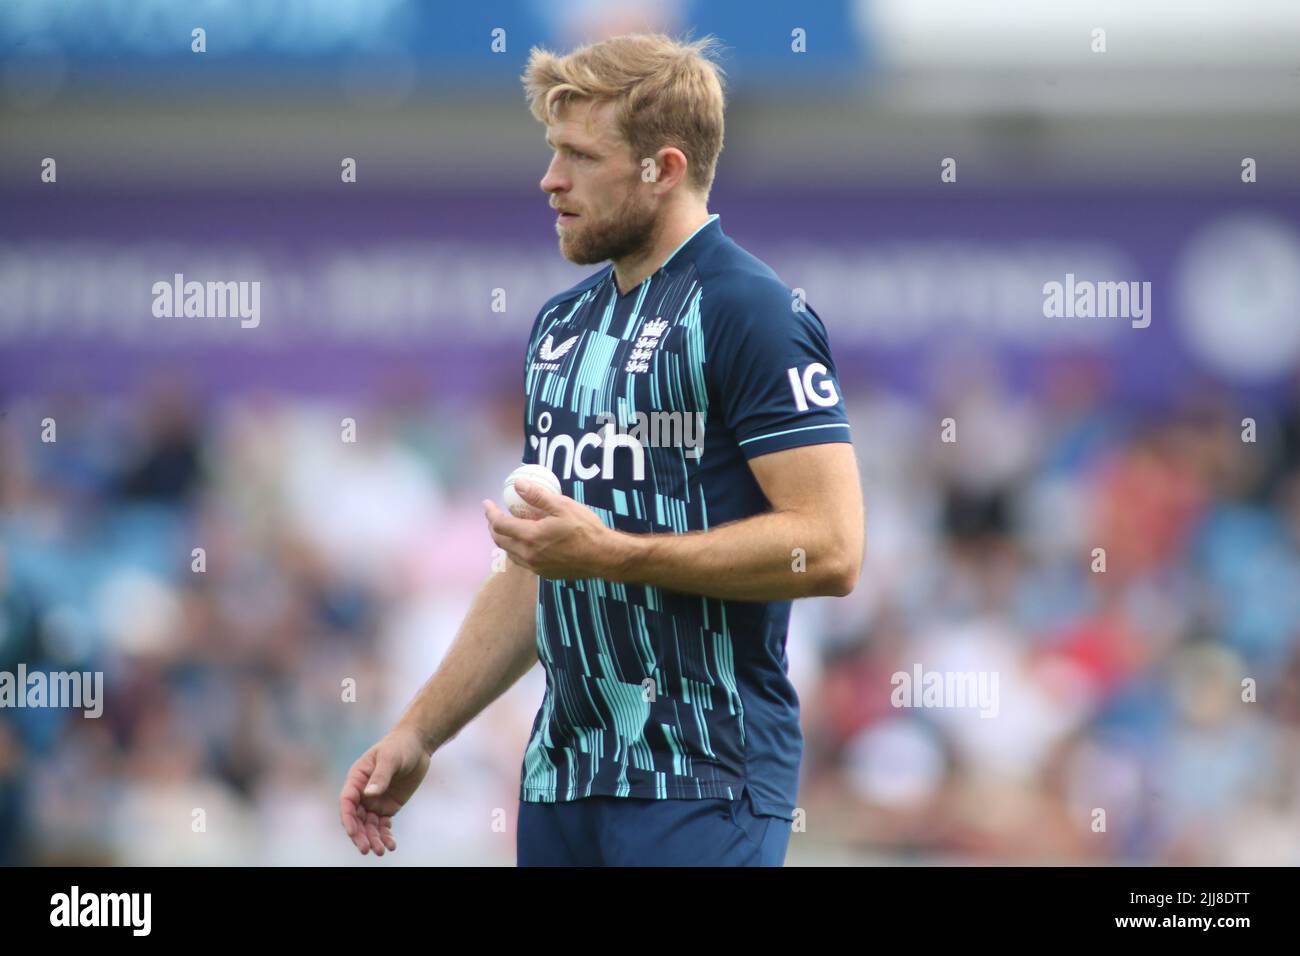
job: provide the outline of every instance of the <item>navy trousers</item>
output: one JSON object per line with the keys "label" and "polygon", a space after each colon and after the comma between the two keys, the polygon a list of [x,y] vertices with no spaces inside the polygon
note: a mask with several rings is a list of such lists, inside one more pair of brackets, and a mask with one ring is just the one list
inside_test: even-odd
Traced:
{"label": "navy trousers", "polygon": [[747,790],[737,799],[716,798],[659,800],[633,797],[592,796],[567,802],[521,802],[517,830],[517,866],[783,866],[793,823],[780,817],[755,814]]}

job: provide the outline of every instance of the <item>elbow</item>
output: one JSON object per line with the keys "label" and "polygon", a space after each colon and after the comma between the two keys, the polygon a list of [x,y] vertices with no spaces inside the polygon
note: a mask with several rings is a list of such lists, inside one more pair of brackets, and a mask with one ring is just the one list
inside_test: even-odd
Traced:
{"label": "elbow", "polygon": [[865,551],[865,535],[849,535],[849,541],[842,541],[836,549],[836,559],[832,564],[833,572],[829,577],[827,595],[837,597],[845,597],[852,593],[860,579]]}
{"label": "elbow", "polygon": [[832,580],[827,595],[837,597],[845,597],[852,593],[857,583],[859,575],[856,573],[841,573]]}
{"label": "elbow", "polygon": [[855,530],[850,526],[831,527],[826,533],[818,553],[825,555],[815,585],[806,596],[822,596],[845,597],[853,592],[861,576],[865,551],[865,529]]}
{"label": "elbow", "polygon": [[833,572],[827,576],[823,589],[820,593],[824,596],[845,597],[852,593],[857,584],[861,574],[861,555],[856,558],[851,556],[836,564]]}

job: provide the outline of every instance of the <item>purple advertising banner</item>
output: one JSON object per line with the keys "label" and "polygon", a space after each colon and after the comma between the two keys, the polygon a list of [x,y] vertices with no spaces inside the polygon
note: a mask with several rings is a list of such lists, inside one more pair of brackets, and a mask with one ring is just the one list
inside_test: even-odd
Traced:
{"label": "purple advertising banner", "polygon": [[[127,391],[159,375],[182,379],[203,395],[253,388],[378,393],[394,388],[468,397],[520,388],[523,340],[542,302],[599,268],[573,266],[559,256],[546,199],[539,191],[484,195],[375,194],[341,188],[337,194],[85,196],[50,188],[0,199],[0,395]],[[1300,199],[1114,195],[864,195],[748,194],[717,189],[710,203],[725,232],[768,263],[827,326],[841,378],[850,388],[873,383],[910,390],[926,388],[945,361],[981,353],[1002,364],[1009,382],[1037,386],[1062,362],[1100,368],[1116,398],[1155,402],[1202,384],[1280,396],[1300,369]]]}

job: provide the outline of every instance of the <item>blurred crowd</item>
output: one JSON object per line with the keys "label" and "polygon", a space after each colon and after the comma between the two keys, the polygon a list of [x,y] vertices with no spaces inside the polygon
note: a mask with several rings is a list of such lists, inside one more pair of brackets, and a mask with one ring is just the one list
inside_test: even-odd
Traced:
{"label": "blurred crowd", "polygon": [[[800,811],[787,862],[1300,864],[1300,388],[1284,409],[1203,387],[1161,408],[1119,403],[1110,392],[1104,369],[1080,360],[1045,365],[1041,383],[1013,391],[995,364],[969,356],[941,370],[924,396],[890,392],[844,379],[867,508],[867,556],[858,588],[847,598],[797,601],[787,646],[806,736]],[[328,864],[362,860],[340,830],[336,801],[346,768],[385,731],[437,665],[494,558],[479,501],[494,496],[522,451],[518,383],[474,409],[414,397],[364,401],[254,392],[207,403],[164,381],[134,396],[12,401],[0,413],[0,670],[103,671],[105,710],[97,721],[71,709],[0,709],[0,863]],[[435,756],[427,783],[394,822],[400,850],[385,864],[512,864],[520,759],[545,682],[538,667]],[[997,714],[959,707],[894,707],[894,674],[925,671],[997,673]],[[56,441],[41,441],[42,420],[53,419]],[[1245,417],[1256,419],[1256,441],[1243,441]]]}

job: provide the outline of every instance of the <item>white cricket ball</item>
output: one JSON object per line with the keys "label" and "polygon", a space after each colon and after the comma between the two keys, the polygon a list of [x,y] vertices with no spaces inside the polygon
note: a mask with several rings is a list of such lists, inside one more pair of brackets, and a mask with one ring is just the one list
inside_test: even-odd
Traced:
{"label": "white cricket ball", "polygon": [[517,478],[543,486],[558,494],[561,493],[560,480],[552,471],[540,464],[524,464],[515,469],[506,479],[503,492],[505,504],[510,513],[520,518],[535,520],[544,517],[545,513],[535,508],[523,500],[515,490],[514,485]]}

